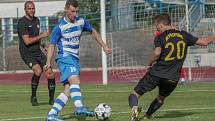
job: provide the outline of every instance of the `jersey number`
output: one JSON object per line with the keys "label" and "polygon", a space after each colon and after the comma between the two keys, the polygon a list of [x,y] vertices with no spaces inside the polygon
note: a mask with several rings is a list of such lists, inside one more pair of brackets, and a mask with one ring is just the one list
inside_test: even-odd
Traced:
{"label": "jersey number", "polygon": [[175,46],[173,42],[168,42],[165,46],[165,48],[170,48],[170,50],[165,58],[165,61],[169,61],[173,60],[177,58],[177,59],[181,59],[184,58],[185,54],[185,42],[183,41],[178,41],[176,45],[176,52],[177,50],[176,58],[173,54],[174,50],[175,50]]}
{"label": "jersey number", "polygon": [[74,67],[70,67],[70,71],[72,72],[76,72],[76,68]]}

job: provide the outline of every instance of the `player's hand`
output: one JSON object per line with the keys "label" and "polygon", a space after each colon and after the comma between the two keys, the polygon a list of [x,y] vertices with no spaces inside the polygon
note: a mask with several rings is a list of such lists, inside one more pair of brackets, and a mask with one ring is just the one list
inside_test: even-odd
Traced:
{"label": "player's hand", "polygon": [[41,32],[40,34],[41,38],[44,38],[49,36],[49,32]]}
{"label": "player's hand", "polygon": [[112,52],[111,48],[107,47],[109,46],[105,46],[104,45],[103,50],[106,54],[110,54]]}
{"label": "player's hand", "polygon": [[46,64],[43,68],[44,71],[47,71],[50,67],[51,69],[51,64]]}

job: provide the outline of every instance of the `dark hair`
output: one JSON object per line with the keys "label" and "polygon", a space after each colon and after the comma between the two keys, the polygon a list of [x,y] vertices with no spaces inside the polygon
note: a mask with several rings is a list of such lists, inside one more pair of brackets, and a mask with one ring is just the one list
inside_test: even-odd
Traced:
{"label": "dark hair", "polygon": [[171,19],[169,14],[167,13],[161,13],[163,14],[156,15],[154,18],[154,23],[161,23],[165,25],[171,25]]}
{"label": "dark hair", "polygon": [[79,6],[79,2],[76,0],[67,0],[65,6],[65,7],[69,7],[71,5],[76,8]]}
{"label": "dark hair", "polygon": [[28,4],[34,4],[34,2],[32,1],[26,1],[24,4],[24,8],[26,9]]}

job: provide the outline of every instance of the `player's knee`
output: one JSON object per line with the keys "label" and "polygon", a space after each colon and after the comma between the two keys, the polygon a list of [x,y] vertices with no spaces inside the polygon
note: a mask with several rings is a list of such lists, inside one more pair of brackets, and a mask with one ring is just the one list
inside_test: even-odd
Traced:
{"label": "player's knee", "polygon": [[165,97],[163,96],[158,96],[157,99],[159,103],[163,104],[165,99]]}
{"label": "player's knee", "polygon": [[80,80],[79,77],[73,76],[68,79],[71,85],[72,84],[80,84]]}
{"label": "player's knee", "polygon": [[35,75],[40,76],[42,74],[42,70],[40,69],[35,69],[34,72]]}
{"label": "player's knee", "polygon": [[37,64],[33,66],[32,69],[35,75],[40,76],[42,74],[42,70],[39,64]]}

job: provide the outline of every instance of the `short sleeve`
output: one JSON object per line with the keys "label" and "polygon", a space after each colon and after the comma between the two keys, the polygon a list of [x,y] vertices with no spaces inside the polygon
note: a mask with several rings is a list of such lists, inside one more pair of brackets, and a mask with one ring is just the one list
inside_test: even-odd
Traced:
{"label": "short sleeve", "polygon": [[92,27],[88,22],[87,20],[84,20],[84,23],[83,30],[86,31],[92,32]]}
{"label": "short sleeve", "polygon": [[29,35],[28,31],[28,27],[25,23],[25,22],[21,20],[18,22],[17,29],[18,33],[22,36],[23,35]]}
{"label": "short sleeve", "polygon": [[51,34],[50,39],[50,44],[57,44],[58,41],[61,37],[61,31],[59,27],[60,26],[55,26]]}
{"label": "short sleeve", "polygon": [[155,47],[161,47],[161,42],[159,37],[155,37],[154,42]]}
{"label": "short sleeve", "polygon": [[185,31],[186,37],[186,41],[188,42],[188,46],[192,46],[196,44],[196,42],[199,38],[192,35],[186,32]]}

